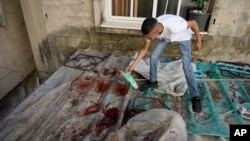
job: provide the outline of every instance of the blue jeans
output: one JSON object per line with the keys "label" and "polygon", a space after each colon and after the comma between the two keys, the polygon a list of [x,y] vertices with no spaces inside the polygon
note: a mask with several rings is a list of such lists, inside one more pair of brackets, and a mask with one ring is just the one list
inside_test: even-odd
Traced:
{"label": "blue jeans", "polygon": [[[187,83],[189,90],[191,96],[199,96],[197,85],[197,82],[196,82],[194,73],[192,69],[191,62],[191,40],[187,40],[185,41],[181,41],[177,42],[181,51],[181,52],[183,67],[184,72]],[[171,42],[165,42],[160,40],[159,39],[155,48],[150,57],[150,81],[153,82],[157,81],[157,63],[162,53],[170,46]]]}

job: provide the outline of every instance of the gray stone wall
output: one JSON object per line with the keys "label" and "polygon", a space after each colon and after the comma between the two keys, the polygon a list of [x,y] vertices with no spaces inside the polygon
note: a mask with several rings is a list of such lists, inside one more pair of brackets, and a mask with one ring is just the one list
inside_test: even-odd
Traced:
{"label": "gray stone wall", "polygon": [[250,8],[249,10],[250,4],[250,0],[236,0],[238,1],[230,0],[216,0],[212,16],[210,21],[209,32],[212,36],[212,40],[204,42],[204,54],[207,59],[215,61],[218,60],[247,63],[250,64]]}
{"label": "gray stone wall", "polygon": [[0,19],[1,17],[0,24],[0,100],[11,90],[15,87],[36,68],[27,32],[19,0],[0,0]]}
{"label": "gray stone wall", "polygon": [[[36,9],[33,9],[38,16],[44,19],[38,21],[42,28],[45,28],[45,32],[43,36],[34,38],[40,40],[32,45],[37,67],[42,75],[44,71],[44,76],[51,74],[65,62],[72,53],[78,49],[92,48],[109,53],[118,53],[127,54],[134,51],[138,51],[143,45],[143,39],[140,31],[136,31],[120,29],[114,29],[100,28],[97,23],[99,23],[103,21],[101,14],[98,22],[97,15],[100,10],[96,10],[94,7],[94,1],[97,6],[103,0],[41,0],[40,7],[43,13],[39,13]],[[214,61],[219,60],[249,63],[250,58],[249,53],[249,17],[250,13],[248,8],[250,5],[248,0],[240,0],[236,1],[230,0],[215,0],[215,6],[214,6],[209,28],[208,35],[203,35],[203,48],[199,55],[202,58]],[[179,50],[175,43],[164,53],[169,54],[178,54]],[[28,5],[28,0],[24,0],[22,5]],[[155,41],[151,46],[150,51],[154,48]],[[26,22],[30,22],[28,19],[30,15],[26,14],[27,19]],[[34,2],[30,6],[38,7]],[[31,24],[27,24],[29,29]]]}

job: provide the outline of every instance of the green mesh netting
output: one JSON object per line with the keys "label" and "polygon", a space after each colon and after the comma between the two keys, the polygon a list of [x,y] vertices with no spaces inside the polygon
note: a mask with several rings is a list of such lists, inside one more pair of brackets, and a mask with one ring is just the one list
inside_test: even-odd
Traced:
{"label": "green mesh netting", "polygon": [[[250,112],[250,82],[242,79],[237,79],[237,73],[228,71],[223,73],[220,69],[217,64],[197,62],[196,64],[197,68],[196,77],[199,78],[198,84],[198,88],[201,96],[202,102],[202,111],[199,115],[192,112],[191,103],[191,98],[188,90],[183,97],[174,97],[168,94],[157,93],[152,89],[148,89],[142,94],[131,100],[128,106],[128,110],[132,116],[138,113],[154,108],[165,108],[173,110],[179,112],[185,121],[187,130],[188,133],[195,134],[216,136],[229,137],[229,124],[250,124],[250,119],[247,119],[250,115],[242,112],[243,107]],[[241,74],[242,77],[247,74]],[[249,75],[246,76],[249,78]]]}

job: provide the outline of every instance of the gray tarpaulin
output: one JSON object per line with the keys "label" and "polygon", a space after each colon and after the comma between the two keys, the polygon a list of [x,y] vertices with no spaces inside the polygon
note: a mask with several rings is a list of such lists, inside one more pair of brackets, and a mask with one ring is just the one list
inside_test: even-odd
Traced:
{"label": "gray tarpaulin", "polygon": [[[141,140],[149,138],[157,140],[187,140],[197,140],[189,136],[187,137],[185,125],[179,114],[172,111],[161,109],[150,110],[137,115],[128,120],[127,124],[123,125],[126,114],[127,105],[130,100],[143,93],[130,89],[128,84],[121,76],[118,72],[129,64],[131,58],[127,56],[119,57],[111,56],[90,50],[86,50],[82,52],[77,52],[69,59],[68,66],[62,66],[47,80],[42,84],[10,114],[0,123],[0,140],[3,141],[89,141],[95,141],[113,139],[116,141],[131,139],[131,141],[136,140]],[[76,57],[80,54],[85,54],[97,57],[83,56]],[[203,140],[203,137],[198,136],[200,140]],[[86,69],[81,66],[88,66]],[[176,62],[179,67],[180,63]]]}
{"label": "gray tarpaulin", "polygon": [[153,141],[185,141],[187,140],[187,136],[185,123],[182,117],[176,112],[164,109],[152,109],[145,112],[143,112],[131,118],[122,128],[115,132],[111,132],[105,140],[106,141],[114,140],[119,141],[146,141],[144,140]]}
{"label": "gray tarpaulin", "polygon": [[[126,57],[119,57],[109,56],[100,63],[100,59],[87,56],[87,57],[79,60],[79,58],[73,61],[77,61],[75,68],[72,68],[64,66],[60,67],[51,77],[38,88],[24,101],[9,115],[0,123],[0,141],[53,141],[57,140],[64,141],[87,140],[91,141],[96,140],[101,140],[106,136],[108,132],[118,130],[121,126],[122,120],[124,115],[124,111],[130,98],[133,93],[129,87],[128,83],[117,73],[119,68],[124,68],[123,64]],[[99,63],[95,68],[90,71],[79,70],[80,66],[91,66],[97,62]],[[82,52],[86,54],[105,58],[104,54],[88,51],[90,52]],[[69,65],[74,65],[75,62],[69,62]],[[76,56],[80,54],[80,52],[78,52],[72,56]]]}
{"label": "gray tarpaulin", "polygon": [[[163,63],[159,61],[158,60],[157,73],[157,80],[159,83],[159,88],[154,90],[157,92],[170,94],[174,96],[181,96],[185,94],[187,87],[187,85],[183,69],[183,67],[181,59],[167,63]],[[148,57],[139,61],[138,65],[133,69],[144,77],[148,79],[149,79],[149,72],[150,64],[150,60]],[[192,67],[195,72],[196,67],[197,66],[193,63],[192,62]],[[132,60],[131,64],[133,62]]]}

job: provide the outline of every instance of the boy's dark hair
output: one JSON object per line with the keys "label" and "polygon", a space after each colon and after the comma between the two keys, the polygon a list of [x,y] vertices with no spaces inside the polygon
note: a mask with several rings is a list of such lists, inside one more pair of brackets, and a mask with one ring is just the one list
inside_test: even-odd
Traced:
{"label": "boy's dark hair", "polygon": [[141,28],[141,30],[142,34],[146,34],[150,33],[150,32],[154,27],[158,21],[154,18],[152,17],[148,17],[150,18],[146,18],[143,22]]}

